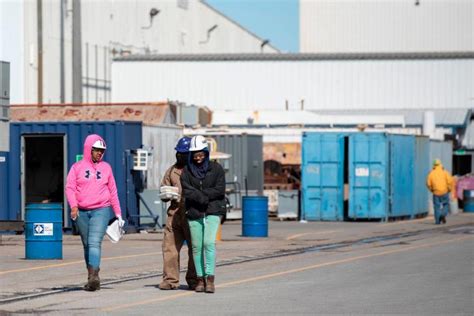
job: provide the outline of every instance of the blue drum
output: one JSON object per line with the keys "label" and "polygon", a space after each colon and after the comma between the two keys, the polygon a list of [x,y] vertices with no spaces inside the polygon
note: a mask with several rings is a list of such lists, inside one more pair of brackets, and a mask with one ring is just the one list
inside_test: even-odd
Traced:
{"label": "blue drum", "polygon": [[465,190],[464,189],[463,194],[464,212],[474,212],[474,190]]}
{"label": "blue drum", "polygon": [[244,196],[242,203],[242,235],[245,237],[268,237],[268,198],[265,196]]}
{"label": "blue drum", "polygon": [[58,203],[51,203],[45,204],[35,203],[26,205],[25,222],[25,259],[62,259],[62,233],[63,221],[62,212],[63,214],[62,204]]}

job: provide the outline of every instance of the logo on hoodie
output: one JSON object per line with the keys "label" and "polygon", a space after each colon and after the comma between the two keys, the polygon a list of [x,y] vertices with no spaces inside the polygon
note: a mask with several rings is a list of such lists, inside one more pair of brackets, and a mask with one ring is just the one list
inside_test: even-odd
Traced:
{"label": "logo on hoodie", "polygon": [[[86,179],[90,179],[91,177],[91,172],[90,170],[86,170],[85,173],[85,177]],[[101,171],[96,171],[96,179],[99,180],[102,178]]]}

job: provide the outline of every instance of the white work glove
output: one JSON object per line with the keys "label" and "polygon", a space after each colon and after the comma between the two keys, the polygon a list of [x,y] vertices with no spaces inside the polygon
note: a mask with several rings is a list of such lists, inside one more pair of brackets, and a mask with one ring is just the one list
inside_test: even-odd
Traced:
{"label": "white work glove", "polygon": [[117,216],[119,227],[122,227],[120,228],[124,227],[125,223],[125,222],[120,215],[118,216]]}

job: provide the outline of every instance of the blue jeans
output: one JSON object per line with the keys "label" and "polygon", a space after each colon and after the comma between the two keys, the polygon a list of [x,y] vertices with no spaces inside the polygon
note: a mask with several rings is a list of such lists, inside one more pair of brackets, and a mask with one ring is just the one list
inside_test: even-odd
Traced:
{"label": "blue jeans", "polygon": [[446,193],[446,194],[438,196],[433,194],[433,200],[434,210],[435,222],[436,224],[440,224],[440,219],[441,217],[445,217],[448,215],[449,209],[449,201],[450,203],[449,193]]}
{"label": "blue jeans", "polygon": [[77,227],[80,234],[84,250],[84,258],[87,265],[95,269],[100,268],[101,252],[101,246],[103,238],[111,216],[111,207],[106,207],[93,210],[79,210],[79,216],[76,220]]}

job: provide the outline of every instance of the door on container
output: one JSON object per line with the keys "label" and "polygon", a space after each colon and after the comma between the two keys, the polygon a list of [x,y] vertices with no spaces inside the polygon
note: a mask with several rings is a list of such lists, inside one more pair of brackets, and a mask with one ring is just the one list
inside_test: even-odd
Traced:
{"label": "door on container", "polygon": [[[390,162],[389,169],[390,167],[389,189],[390,193],[389,206],[389,216],[394,217],[409,216],[413,216],[414,212],[414,185],[417,185],[425,191],[424,183],[415,183],[416,179],[415,174],[418,170],[414,169],[415,145],[415,140],[414,136],[408,135],[388,135],[389,143]],[[428,155],[428,148],[426,153]]]}
{"label": "door on container", "polygon": [[21,180],[22,212],[22,221],[25,217],[25,206],[30,203],[62,203],[64,212],[64,219],[68,218],[65,213],[67,209],[64,186],[67,174],[66,144],[65,135],[61,134],[34,134],[30,135],[22,135],[21,140]]}
{"label": "door on container", "polygon": [[354,219],[380,219],[388,217],[388,194],[387,190],[388,184],[388,163],[389,155],[387,138],[385,134],[370,134],[358,133],[349,136],[349,218]]}
{"label": "door on container", "polygon": [[[428,137],[420,136],[416,136],[415,139],[416,148],[415,146],[414,169],[414,204],[414,216],[428,213],[433,198],[429,195],[429,192],[426,188],[426,178],[431,169],[430,150],[430,141]],[[443,153],[446,158],[446,164],[449,165],[451,171],[452,166],[452,142],[444,142],[443,145],[444,148]]]}
{"label": "door on container", "polygon": [[303,217],[307,220],[315,220],[342,221],[344,218],[343,203],[343,191],[344,147],[344,135],[333,133],[308,133],[303,136],[303,147],[302,151],[303,157],[302,183],[303,191]]}

